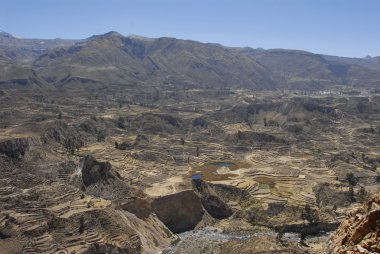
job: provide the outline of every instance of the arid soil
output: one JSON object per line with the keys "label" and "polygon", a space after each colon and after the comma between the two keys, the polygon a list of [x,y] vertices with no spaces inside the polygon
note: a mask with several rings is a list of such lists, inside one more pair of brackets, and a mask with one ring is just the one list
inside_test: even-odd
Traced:
{"label": "arid soil", "polygon": [[[161,92],[158,101],[146,95],[147,103],[137,103],[135,99],[138,95],[131,90],[107,87],[96,95],[90,94],[85,89],[54,91],[39,94],[34,91],[4,90],[1,102],[0,160],[1,164],[1,232],[0,246],[4,253],[54,253],[95,253],[103,251],[113,253],[158,253],[179,240],[175,234],[209,226],[235,234],[248,227],[250,238],[208,241],[205,247],[225,253],[236,253],[247,248],[256,254],[264,250],[258,243],[269,242],[273,252],[292,253],[318,252],[325,248],[326,237],[318,238],[317,234],[335,230],[349,212],[378,188],[379,138],[379,96],[364,92],[359,96],[310,94],[251,92],[247,90],[226,91],[188,90],[172,95],[170,90]],[[299,245],[300,237],[285,244],[278,239],[278,233],[306,234],[305,245]],[[180,248],[188,243],[181,241],[175,253],[197,253],[197,249],[187,252]],[[346,176],[352,172],[356,183],[351,186]],[[271,231],[268,235],[258,234],[258,227]]]}
{"label": "arid soil", "polygon": [[41,54],[35,52],[36,42],[8,37],[0,42],[0,254],[27,253],[224,253],[314,253],[354,251],[362,253],[377,252],[377,197],[368,203],[369,197],[377,192],[380,184],[380,96],[378,87],[380,74],[376,68],[367,68],[368,62],[349,63],[345,60],[298,51],[234,48],[169,38],[155,39],[128,37],[113,32],[78,41],[51,40]]}

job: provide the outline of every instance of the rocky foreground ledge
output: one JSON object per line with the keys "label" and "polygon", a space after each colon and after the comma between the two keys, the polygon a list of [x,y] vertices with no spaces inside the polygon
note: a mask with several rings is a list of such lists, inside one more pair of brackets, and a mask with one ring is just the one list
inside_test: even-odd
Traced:
{"label": "rocky foreground ledge", "polygon": [[380,253],[380,189],[379,192],[375,195],[367,202],[362,206],[352,211],[348,216],[346,220],[342,222],[342,223],[329,240],[327,248],[329,253]]}

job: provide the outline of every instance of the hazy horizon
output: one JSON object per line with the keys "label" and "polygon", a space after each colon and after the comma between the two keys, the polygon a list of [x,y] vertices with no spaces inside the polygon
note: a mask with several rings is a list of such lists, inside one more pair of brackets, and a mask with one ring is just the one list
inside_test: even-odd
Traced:
{"label": "hazy horizon", "polygon": [[300,0],[220,1],[176,1],[172,0],[154,1],[150,0],[130,1],[112,0],[108,1],[94,0],[82,0],[78,1],[70,0],[53,2],[45,0],[28,1],[23,0],[4,1],[0,17],[1,30],[21,38],[58,39],[84,39],[93,35],[102,34],[112,31],[116,31],[124,35],[134,34],[150,38],[167,37],[192,40],[208,43],[217,43],[231,47],[246,47],[270,49],[278,48],[303,50],[320,54],[350,57],[380,56],[380,36],[376,31],[379,18],[377,12],[380,6],[380,2],[374,1],[341,0],[305,1]]}

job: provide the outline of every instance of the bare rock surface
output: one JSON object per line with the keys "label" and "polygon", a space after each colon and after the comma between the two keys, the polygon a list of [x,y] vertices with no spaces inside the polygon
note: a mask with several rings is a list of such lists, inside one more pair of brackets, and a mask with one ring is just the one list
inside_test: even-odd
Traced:
{"label": "bare rock surface", "polygon": [[205,212],[202,206],[201,200],[199,198],[192,190],[188,190],[190,191],[185,191],[155,199],[152,204],[152,209],[157,215],[160,220],[164,222],[170,230],[176,233],[183,232],[189,230],[194,229],[197,224],[202,220],[202,217]]}
{"label": "bare rock surface", "polygon": [[332,236],[328,244],[328,249],[330,253],[380,253],[380,193],[378,193],[371,197],[369,201],[362,206],[357,208],[348,214],[346,219],[340,226]]}

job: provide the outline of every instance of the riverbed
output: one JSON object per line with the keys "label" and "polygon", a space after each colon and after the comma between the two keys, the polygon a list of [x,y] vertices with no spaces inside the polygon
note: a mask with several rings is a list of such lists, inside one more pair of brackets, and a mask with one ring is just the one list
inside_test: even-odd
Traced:
{"label": "riverbed", "polygon": [[[169,247],[162,252],[164,254],[169,254],[180,253],[197,253],[197,247],[204,248],[207,246],[212,249],[220,245],[229,241],[247,241],[252,238],[259,237],[271,237],[275,238],[277,234],[275,231],[269,230],[262,230],[255,232],[251,231],[233,232],[226,232],[221,229],[214,227],[205,227],[205,228],[193,230],[185,232],[178,234],[178,240]],[[316,236],[311,236],[307,237],[307,242],[312,243],[320,242],[324,242],[328,240],[329,234],[327,233],[322,233]],[[300,242],[299,234],[295,233],[285,233],[283,237],[283,241],[296,243]],[[181,251],[186,248],[186,252]]]}

